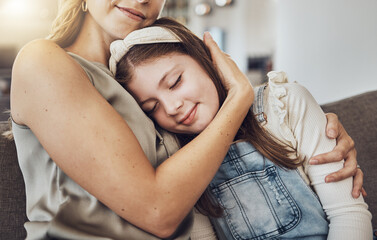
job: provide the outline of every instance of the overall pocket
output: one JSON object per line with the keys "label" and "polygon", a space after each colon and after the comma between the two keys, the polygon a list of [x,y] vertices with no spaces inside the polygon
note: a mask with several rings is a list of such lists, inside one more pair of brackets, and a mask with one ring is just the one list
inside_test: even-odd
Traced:
{"label": "overall pocket", "polygon": [[223,218],[234,239],[262,239],[276,237],[292,229],[299,223],[301,216],[300,210],[281,179],[275,166],[269,166],[262,170],[253,172],[248,172],[224,182],[216,186],[212,186],[211,191],[214,196],[224,208],[224,214]]}

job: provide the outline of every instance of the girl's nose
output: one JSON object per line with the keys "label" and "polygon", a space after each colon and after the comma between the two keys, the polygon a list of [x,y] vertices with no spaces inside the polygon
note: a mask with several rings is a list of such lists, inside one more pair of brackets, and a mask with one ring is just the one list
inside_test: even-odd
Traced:
{"label": "girl's nose", "polygon": [[165,110],[168,116],[174,116],[178,114],[180,109],[183,105],[183,102],[181,100],[177,100],[173,101],[169,100],[171,101],[167,101],[165,105]]}

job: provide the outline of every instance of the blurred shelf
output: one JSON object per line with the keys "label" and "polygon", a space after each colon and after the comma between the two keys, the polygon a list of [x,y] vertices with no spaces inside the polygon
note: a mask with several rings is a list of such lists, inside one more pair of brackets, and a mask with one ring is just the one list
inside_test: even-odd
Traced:
{"label": "blurred shelf", "polygon": [[166,17],[170,17],[173,18],[181,23],[185,25],[187,24],[189,20],[188,17],[188,0],[167,0],[165,4],[165,6],[162,13],[162,16]]}

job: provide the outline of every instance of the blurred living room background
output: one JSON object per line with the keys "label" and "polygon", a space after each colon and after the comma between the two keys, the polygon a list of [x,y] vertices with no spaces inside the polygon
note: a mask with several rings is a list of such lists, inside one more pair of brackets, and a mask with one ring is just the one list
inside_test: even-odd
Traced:
{"label": "blurred living room background", "polygon": [[[331,102],[361,93],[377,89],[377,77],[375,71],[377,67],[377,0],[253,0],[167,0],[162,15],[172,17],[183,23],[200,37],[205,31],[209,31],[224,51],[231,55],[241,69],[249,78],[253,85],[257,85],[266,81],[266,73],[271,70],[282,70],[286,72],[290,81],[297,81],[308,89],[320,104]],[[57,6],[58,0],[0,0],[0,96],[1,100],[0,111],[2,112],[9,107],[9,92],[12,64],[18,52],[23,45],[34,39],[47,37],[51,24],[57,12]],[[6,120],[6,114],[0,114],[0,121]]]}

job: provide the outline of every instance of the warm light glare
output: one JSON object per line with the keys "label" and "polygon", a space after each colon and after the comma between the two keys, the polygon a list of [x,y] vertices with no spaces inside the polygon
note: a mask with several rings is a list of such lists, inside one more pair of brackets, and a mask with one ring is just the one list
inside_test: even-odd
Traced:
{"label": "warm light glare", "polygon": [[0,11],[2,16],[13,17],[24,17],[31,14],[31,7],[30,2],[32,1],[24,0],[9,0],[2,4],[1,6],[0,4]]}
{"label": "warm light glare", "polygon": [[215,0],[216,5],[222,7],[229,5],[234,1],[230,0]]}
{"label": "warm light glare", "polygon": [[209,4],[205,3],[200,3],[195,6],[195,13],[200,16],[203,16],[209,14],[211,10],[211,6]]}

